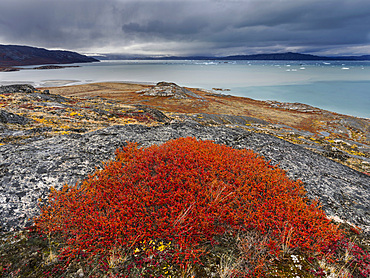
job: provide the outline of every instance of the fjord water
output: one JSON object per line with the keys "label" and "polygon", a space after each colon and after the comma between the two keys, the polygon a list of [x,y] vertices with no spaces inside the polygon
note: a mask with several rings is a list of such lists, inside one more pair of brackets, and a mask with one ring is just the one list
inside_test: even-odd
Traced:
{"label": "fjord water", "polygon": [[73,85],[94,82],[112,81],[154,83],[161,81],[176,82],[178,85],[208,89],[216,88],[229,89],[225,94],[247,97],[262,100],[275,100],[285,102],[300,102],[339,113],[361,117],[370,118],[370,61],[332,61],[328,62],[318,61],[202,61],[194,60],[190,61],[136,60],[126,60],[122,61],[103,61],[99,63],[77,64],[81,67],[47,70],[23,70],[16,72],[0,72],[0,85],[16,83],[30,83],[38,87],[60,85]]}

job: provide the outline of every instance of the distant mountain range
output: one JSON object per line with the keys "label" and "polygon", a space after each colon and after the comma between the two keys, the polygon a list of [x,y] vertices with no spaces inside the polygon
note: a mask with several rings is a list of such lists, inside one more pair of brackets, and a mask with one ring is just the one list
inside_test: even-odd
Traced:
{"label": "distant mountain range", "polygon": [[290,52],[282,53],[243,55],[238,55],[218,57],[210,56],[170,56],[162,57],[140,56],[131,56],[116,54],[108,54],[96,56],[86,56],[75,52],[58,50],[48,50],[43,48],[39,48],[27,46],[13,45],[0,45],[0,68],[9,68],[13,70],[11,67],[16,66],[54,64],[86,63],[91,62],[97,62],[100,60],[125,60],[129,59],[144,60],[148,59],[153,60],[290,60],[288,61],[297,60],[302,61],[315,60],[332,61],[336,60],[349,61],[363,61],[370,60],[370,55],[356,56],[319,56],[308,54],[303,54]]}
{"label": "distant mountain range", "polygon": [[341,56],[335,57],[319,56],[307,54],[304,54],[288,52],[287,53],[265,54],[246,55],[242,55],[230,56],[224,57],[224,59],[229,60],[370,60],[370,55],[356,56]]}
{"label": "distant mountain range", "polygon": [[100,61],[94,58],[79,54],[75,52],[58,50],[48,50],[46,49],[27,46],[11,45],[0,45],[0,67],[24,66],[29,65],[56,64],[82,63],[93,62],[97,62]]}
{"label": "distant mountain range", "polygon": [[308,54],[303,54],[297,53],[288,52],[284,53],[261,54],[247,55],[238,55],[218,57],[208,56],[179,56],[153,57],[149,56],[143,57],[139,57],[123,55],[115,54],[109,54],[98,56],[92,56],[102,60],[125,60],[129,59],[146,60],[146,59],[153,60],[290,60],[288,61],[297,60],[304,61],[313,60],[317,60],[332,61],[336,60],[351,61],[359,61],[370,60],[370,55],[356,56],[319,56]]}

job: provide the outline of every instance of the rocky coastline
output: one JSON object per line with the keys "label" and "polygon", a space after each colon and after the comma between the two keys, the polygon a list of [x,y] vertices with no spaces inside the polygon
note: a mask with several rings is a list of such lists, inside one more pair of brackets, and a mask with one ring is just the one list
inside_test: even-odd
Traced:
{"label": "rocky coastline", "polygon": [[44,66],[40,66],[31,68],[13,67],[0,67],[0,72],[11,72],[23,70],[37,70],[54,69],[71,68],[76,67],[80,67],[78,66],[63,66],[51,65],[48,65]]}
{"label": "rocky coastline", "polygon": [[[324,156],[325,145],[319,142],[325,139],[325,135],[311,131],[271,123],[265,119],[248,115],[243,116],[226,114],[198,113],[187,114],[170,112],[136,101],[139,97],[150,98],[174,98],[170,101],[180,101],[174,96],[143,95],[147,86],[142,86],[130,94],[133,98],[129,102],[92,96],[81,98],[53,94],[52,90],[39,91],[29,85],[0,87],[0,207],[1,231],[10,231],[32,225],[31,219],[39,212],[38,202],[46,199],[51,187],[60,188],[66,183],[76,184],[102,166],[102,162],[114,158],[115,150],[128,142],[137,142],[142,146],[161,144],[172,139],[191,136],[203,140],[210,140],[236,148],[249,148],[263,156],[272,163],[286,170],[290,178],[303,180],[309,198],[319,200],[328,216],[338,221],[344,221],[359,227],[366,233],[370,233],[370,202],[368,198],[370,191],[370,176],[363,172],[357,171]],[[342,138],[343,141],[356,142],[357,154],[366,163],[368,147],[365,141]],[[202,92],[193,92],[180,100],[188,102],[193,99],[198,103],[211,102]],[[305,139],[316,136],[316,151],[310,141],[305,143],[309,148],[286,138]],[[357,121],[344,117],[342,124],[359,124],[358,128],[367,131],[366,121]],[[180,90],[182,97],[186,91]],[[331,150],[326,150],[329,155]]]}

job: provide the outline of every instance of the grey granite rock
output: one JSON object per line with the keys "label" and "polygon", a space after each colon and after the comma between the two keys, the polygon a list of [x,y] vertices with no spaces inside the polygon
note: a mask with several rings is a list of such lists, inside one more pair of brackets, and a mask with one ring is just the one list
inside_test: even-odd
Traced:
{"label": "grey granite rock", "polygon": [[353,118],[344,118],[346,119],[341,119],[340,122],[342,124],[348,126],[353,129],[357,131],[368,132],[370,132],[369,126],[364,124],[364,122],[359,119]]}
{"label": "grey granite rock", "polygon": [[37,92],[33,93],[30,93],[28,96],[36,100],[45,101],[46,104],[48,102],[46,101],[60,103],[64,102],[68,102],[70,99],[57,95],[41,92],[43,93]]}
{"label": "grey granite rock", "polygon": [[25,117],[12,113],[8,112],[4,110],[0,109],[0,122],[2,123],[6,123],[24,125],[26,124],[31,120]]}
{"label": "grey granite rock", "polygon": [[138,142],[142,146],[149,146],[153,144],[161,144],[171,139],[190,136],[205,140],[213,140],[217,143],[224,144],[237,148],[249,148],[259,153],[273,164],[279,164],[288,174],[292,179],[301,179],[304,183],[310,197],[320,200],[327,215],[334,216],[354,224],[370,232],[370,217],[369,213],[370,177],[295,145],[269,135],[250,132],[240,129],[233,129],[225,127],[209,127],[201,125],[193,121],[188,121],[184,123],[175,123],[153,127],[148,127],[137,125],[115,126],[80,135],[67,135],[45,139],[35,140],[23,145],[6,145],[0,146],[0,208],[1,230],[9,230],[24,227],[31,223],[28,219],[36,215],[39,211],[37,204],[39,198],[45,199],[51,186],[61,188],[64,183],[74,184],[88,175],[94,172],[96,167],[101,167],[101,162],[114,158],[114,152],[128,141]]}
{"label": "grey granite rock", "polygon": [[31,93],[35,91],[36,90],[32,85],[26,84],[18,84],[14,85],[0,86],[0,93],[20,93],[18,92],[25,93]]}

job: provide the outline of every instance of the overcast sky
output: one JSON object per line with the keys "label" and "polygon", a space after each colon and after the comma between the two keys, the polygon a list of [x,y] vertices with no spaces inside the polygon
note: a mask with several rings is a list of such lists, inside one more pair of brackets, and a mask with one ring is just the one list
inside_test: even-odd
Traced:
{"label": "overcast sky", "polygon": [[370,0],[155,0],[0,0],[0,44],[17,44],[56,49],[63,49],[86,53],[111,53],[157,55],[226,55],[283,52],[288,51],[325,55],[370,54]]}

